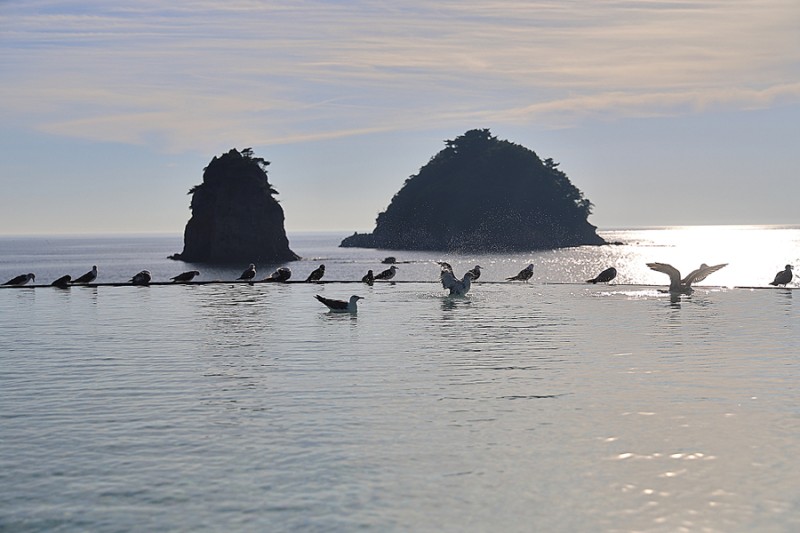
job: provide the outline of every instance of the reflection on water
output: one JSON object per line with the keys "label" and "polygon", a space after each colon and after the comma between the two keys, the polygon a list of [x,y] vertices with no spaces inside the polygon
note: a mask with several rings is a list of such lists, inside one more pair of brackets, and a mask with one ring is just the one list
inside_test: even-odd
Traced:
{"label": "reflection on water", "polygon": [[[685,234],[667,246],[645,245],[570,250],[537,254],[537,280],[527,284],[475,283],[467,297],[450,299],[436,282],[437,265],[423,262],[403,266],[415,276],[431,275],[430,283],[291,285],[224,285],[0,291],[0,529],[35,531],[70,530],[475,531],[561,531],[630,530],[794,531],[800,512],[794,493],[800,468],[794,458],[800,432],[797,350],[800,345],[799,318],[791,290],[698,289],[675,300],[651,286],[542,284],[556,276],[581,279],[614,257],[629,257],[628,277],[641,259],[684,262],[667,254],[684,242]],[[475,261],[474,256],[448,260],[456,268],[478,262],[489,280],[518,270],[529,255]],[[364,296],[357,315],[333,314],[313,298],[314,294],[343,299],[354,293]],[[329,270],[343,277],[360,274],[371,250],[347,267],[333,261]],[[686,263],[714,260],[710,252]]]}

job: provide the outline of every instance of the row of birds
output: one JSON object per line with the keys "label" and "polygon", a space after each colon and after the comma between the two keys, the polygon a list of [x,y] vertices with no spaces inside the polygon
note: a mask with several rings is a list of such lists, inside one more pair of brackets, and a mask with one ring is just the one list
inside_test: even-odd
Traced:
{"label": "row of birds", "polygon": [[[675,294],[687,294],[692,292],[692,284],[703,281],[711,274],[725,267],[727,263],[710,266],[704,263],[683,278],[678,270],[668,263],[646,263],[650,269],[668,275],[670,279],[669,292]],[[437,262],[441,268],[440,281],[451,296],[463,296],[469,292],[472,282],[480,278],[482,268],[478,265],[467,271],[461,279],[456,277],[450,264],[443,262]],[[317,299],[335,312],[357,312],[357,303],[362,297],[354,295],[347,301],[331,299],[316,295]],[[92,283],[98,276],[97,266],[93,266],[91,271],[73,280],[68,274],[52,282],[53,286],[65,288],[71,285]],[[361,281],[371,286],[377,280],[390,280],[394,278],[399,267],[393,265],[376,275],[370,269]],[[784,286],[793,280],[792,265],[787,264],[784,269],[776,274],[770,285],[777,286]],[[610,282],[617,277],[617,268],[609,267],[601,272],[595,277],[585,281],[593,284]],[[288,267],[280,267],[261,282],[287,282],[292,274]],[[532,263],[513,276],[504,278],[508,281],[519,281],[526,282],[532,278],[534,267]],[[147,285],[153,280],[149,270],[142,270],[131,278],[128,282],[134,285]],[[33,272],[16,276],[3,285],[23,285],[35,279]],[[191,282],[200,272],[193,269],[170,278],[174,282]],[[256,275],[256,268],[254,264],[250,264],[236,280],[254,282]],[[308,275],[305,282],[319,282],[325,274],[325,266],[322,264]]]}

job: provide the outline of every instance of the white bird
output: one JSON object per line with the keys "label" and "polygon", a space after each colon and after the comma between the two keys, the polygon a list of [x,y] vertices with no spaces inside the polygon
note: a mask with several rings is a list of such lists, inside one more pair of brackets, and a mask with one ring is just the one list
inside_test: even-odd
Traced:
{"label": "white bird", "polygon": [[399,268],[394,265],[392,265],[389,269],[385,270],[374,276],[374,280],[388,280],[392,279],[395,275],[396,271]]}
{"label": "white bird", "polygon": [[134,285],[148,285],[151,280],[151,273],[147,270],[142,270],[131,278],[130,282]]}
{"label": "white bird", "polygon": [[269,282],[286,282],[291,276],[291,270],[287,267],[280,267],[275,271],[268,277],[262,281]]}
{"label": "white bird", "polygon": [[353,294],[348,301],[339,300],[326,298],[319,295],[315,295],[315,298],[329,308],[331,312],[339,313],[343,313],[347,312],[352,313],[357,313],[357,301],[364,298]]}
{"label": "white bird", "polygon": [[93,282],[97,278],[98,272],[97,267],[95,264],[92,268],[92,270],[72,281],[72,284],[76,284],[89,283]]}
{"label": "white bird", "polygon": [[250,281],[255,277],[256,273],[256,269],[254,264],[249,264],[248,268],[241,273],[240,277],[236,280],[241,280]]}
{"label": "white bird", "polygon": [[7,281],[2,285],[13,285],[20,286],[25,284],[32,280],[35,280],[35,275],[32,273],[25,274],[19,275]]}
{"label": "white bird", "polygon": [[526,268],[520,271],[517,275],[507,278],[505,280],[514,281],[522,281],[526,282],[532,277],[533,273],[534,265],[530,263]]}
{"label": "white bird", "polygon": [[468,271],[472,274],[472,281],[474,281],[478,280],[481,275],[481,269],[482,267],[478,265],[474,265],[476,266]]}
{"label": "white bird", "polygon": [[704,263],[697,269],[689,273],[685,278],[681,279],[681,274],[676,268],[668,264],[662,263],[647,263],[647,266],[651,269],[668,275],[670,279],[669,293],[681,293],[688,294],[692,292],[692,283],[703,281],[708,276],[726,266],[728,263],[711,266]]}
{"label": "white bird", "polygon": [[785,270],[781,271],[776,274],[774,280],[769,284],[775,286],[782,285],[784,286],[793,280],[792,265],[785,265]]}
{"label": "white bird", "polygon": [[450,296],[463,296],[470,290],[473,277],[473,275],[471,271],[466,272],[462,280],[458,280],[455,276],[452,271],[442,268],[440,275],[441,282],[444,288],[449,290]]}

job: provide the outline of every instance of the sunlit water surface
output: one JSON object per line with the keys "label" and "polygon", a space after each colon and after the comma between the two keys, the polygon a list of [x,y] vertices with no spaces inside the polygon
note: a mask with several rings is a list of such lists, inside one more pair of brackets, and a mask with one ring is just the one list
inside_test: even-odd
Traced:
{"label": "sunlit water surface", "polygon": [[[731,287],[764,286],[785,263],[800,263],[800,229],[747,227],[604,232],[604,237],[627,244],[503,256],[464,256],[335,248],[341,235],[292,235],[292,246],[305,260],[289,264],[299,280],[323,261],[334,283],[322,284],[0,289],[0,531],[792,531],[800,527],[800,364],[799,294],[790,289],[744,289]],[[65,273],[78,275],[97,263],[103,281],[122,281],[146,267],[160,280],[193,267],[163,259],[182,245],[179,235],[166,237],[1,239],[3,279],[32,270],[43,284]],[[701,263],[730,263],[691,294],[674,300],[656,290],[667,278],[642,266],[645,261],[668,261],[686,272]],[[436,283],[436,260],[449,260],[458,274],[479,262],[485,275],[465,298],[449,298]],[[351,284],[388,254],[402,261],[396,283]],[[332,315],[312,297],[316,294],[337,298],[364,295],[358,315]],[[616,285],[594,286],[579,283],[612,263],[621,271]],[[497,282],[534,262],[537,271],[530,284]],[[201,279],[232,279],[247,265],[202,270]],[[264,276],[277,265],[258,266]]]}

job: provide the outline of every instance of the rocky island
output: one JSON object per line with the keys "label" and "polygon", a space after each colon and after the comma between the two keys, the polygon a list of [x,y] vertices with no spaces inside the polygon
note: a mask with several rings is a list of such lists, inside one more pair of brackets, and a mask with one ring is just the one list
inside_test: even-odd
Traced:
{"label": "rocky island", "polygon": [[541,160],[536,153],[522,146],[492,136],[488,129],[474,129],[446,143],[446,147],[433,157],[416,175],[412,175],[392,199],[386,211],[378,215],[374,232],[366,234],[356,233],[344,239],[339,246],[402,250],[421,250],[461,252],[512,252],[586,245],[601,245],[606,243],[587,220],[593,205],[558,167],[552,159]]}
{"label": "rocky island", "polygon": [[170,258],[191,262],[216,263],[222,264],[267,262],[278,263],[300,258],[290,248],[284,225],[284,211],[273,195],[279,194],[268,181],[266,169],[270,162],[255,156],[251,148],[240,151],[233,149],[219,157],[214,157],[204,170],[203,182],[190,190],[192,215],[185,228],[183,253],[175,254]]}

